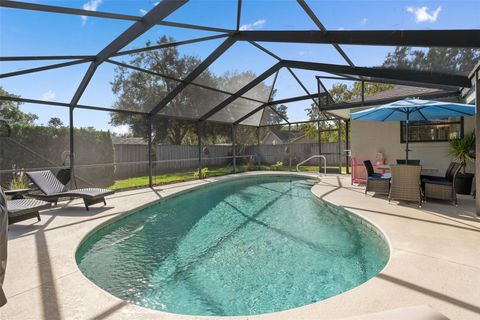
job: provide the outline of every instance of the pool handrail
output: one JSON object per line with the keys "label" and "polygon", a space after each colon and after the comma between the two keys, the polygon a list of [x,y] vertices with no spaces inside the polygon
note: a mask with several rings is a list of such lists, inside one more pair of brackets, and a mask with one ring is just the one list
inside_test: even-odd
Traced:
{"label": "pool handrail", "polygon": [[[324,175],[326,175],[327,166],[326,157],[323,155],[314,155],[304,160],[297,164],[296,169],[298,173],[299,171],[299,166],[300,166],[305,163],[313,159],[318,158],[323,159],[324,161]],[[321,170],[321,162],[320,160],[319,171]]]}

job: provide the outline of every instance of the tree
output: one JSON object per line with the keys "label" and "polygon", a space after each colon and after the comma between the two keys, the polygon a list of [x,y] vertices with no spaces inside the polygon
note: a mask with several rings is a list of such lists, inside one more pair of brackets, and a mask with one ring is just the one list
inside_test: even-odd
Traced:
{"label": "tree", "polygon": [[[115,71],[115,77],[112,83],[112,90],[117,97],[113,108],[142,111],[149,111],[181,82],[172,79],[183,79],[197,66],[202,62],[199,58],[187,55],[181,55],[175,46],[158,50],[152,50],[135,54],[129,63],[134,66],[167,76],[163,77],[154,74],[133,70],[123,67],[117,67]],[[169,143],[173,144],[190,143],[197,143],[197,122],[179,119],[184,118],[199,118],[215,106],[226,99],[229,95],[202,88],[194,85],[189,85],[179,94],[161,111],[161,115],[153,118],[153,138],[155,143]],[[253,71],[226,73],[220,77],[216,76],[207,69],[193,81],[197,84],[217,88],[224,91],[235,92],[256,77]],[[214,116],[212,120],[231,122],[258,106],[258,103],[245,99],[239,98]],[[147,131],[146,116],[121,113],[112,113],[110,123],[114,125],[128,125],[135,136],[146,137]],[[231,134],[231,127],[207,122],[202,125],[204,142],[220,143],[228,140]],[[248,97],[260,100],[266,100],[270,91],[270,87],[261,83],[247,93]],[[157,44],[171,42],[175,40],[164,36],[158,40]],[[152,45],[148,41],[147,46]]]}
{"label": "tree", "polygon": [[428,70],[440,72],[467,73],[471,71],[480,59],[480,49],[456,48],[429,48],[428,50],[422,49],[413,49],[410,47],[398,47],[392,52],[387,54],[383,66],[389,68]]}
{"label": "tree", "polygon": [[47,124],[49,127],[58,128],[62,127],[64,125],[60,118],[56,117],[52,117],[47,123]]}
{"label": "tree", "polygon": [[[0,100],[0,117],[12,123],[23,125],[33,125],[34,121],[38,119],[38,116],[34,114],[22,112],[19,107],[20,103],[15,101]],[[0,86],[0,96],[18,97],[17,95],[11,94],[5,90]]]}

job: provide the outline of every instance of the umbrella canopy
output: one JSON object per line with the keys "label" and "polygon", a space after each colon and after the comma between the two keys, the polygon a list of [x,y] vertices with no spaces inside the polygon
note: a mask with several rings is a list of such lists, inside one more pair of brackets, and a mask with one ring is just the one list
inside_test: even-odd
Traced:
{"label": "umbrella canopy", "polygon": [[354,113],[352,113],[352,120],[369,121],[378,121],[382,122],[389,121],[393,121],[397,122],[402,121],[406,121],[406,159],[408,162],[408,121],[421,121],[440,120],[452,117],[469,116],[475,115],[475,106],[466,104],[434,101],[407,98],[398,101]]}

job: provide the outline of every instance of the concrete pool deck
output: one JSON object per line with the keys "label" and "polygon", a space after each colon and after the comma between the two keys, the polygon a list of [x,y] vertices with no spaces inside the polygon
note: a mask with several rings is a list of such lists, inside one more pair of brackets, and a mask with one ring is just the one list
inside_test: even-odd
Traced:
{"label": "concrete pool deck", "polygon": [[[479,319],[480,314],[480,219],[474,216],[474,200],[470,197],[460,197],[458,208],[441,202],[428,202],[420,209],[414,204],[395,203],[389,204],[385,197],[364,196],[362,186],[351,186],[349,175],[328,175],[311,189],[316,196],[356,213],[377,225],[385,234],[391,245],[391,258],[385,269],[375,277],[360,286],[337,296],[306,306],[282,312],[248,317],[228,317],[231,319],[334,319],[411,306],[428,305],[452,319]],[[265,174],[252,172],[236,175],[141,189],[119,192],[107,198],[107,206],[93,205],[90,211],[85,211],[81,200],[60,203],[58,207],[41,212],[42,221],[29,220],[10,226],[9,235],[7,272],[4,287],[8,300],[8,304],[0,309],[0,319],[205,319],[209,317],[182,316],[150,310],[122,301],[99,288],[83,276],[75,262],[75,250],[84,237],[93,229],[108,220],[145,204],[193,187],[238,176]]]}

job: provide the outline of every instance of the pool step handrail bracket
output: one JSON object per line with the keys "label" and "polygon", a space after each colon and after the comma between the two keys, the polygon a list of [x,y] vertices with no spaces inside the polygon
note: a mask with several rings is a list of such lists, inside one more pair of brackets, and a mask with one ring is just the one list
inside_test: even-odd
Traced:
{"label": "pool step handrail bracket", "polygon": [[[303,164],[313,159],[318,158],[323,159],[324,163],[324,175],[326,175],[327,166],[326,157],[323,155],[314,155],[304,160],[297,164],[296,169],[298,173],[299,171],[299,167]],[[319,171],[321,171],[321,160],[320,163],[320,167]]]}

